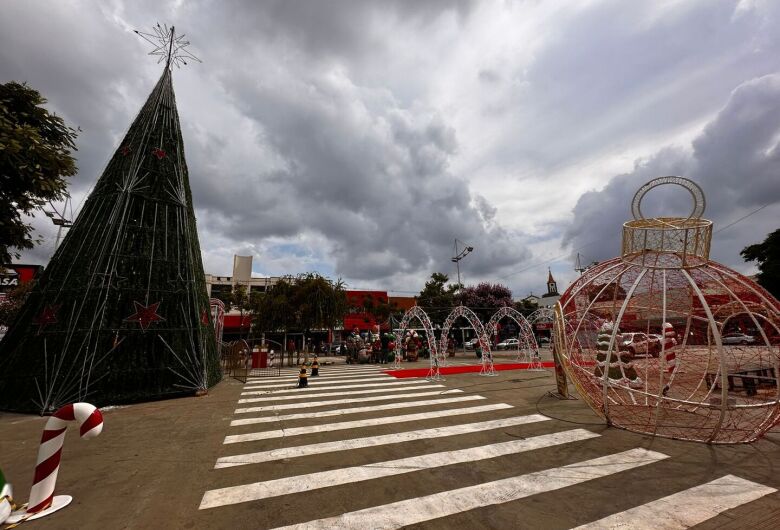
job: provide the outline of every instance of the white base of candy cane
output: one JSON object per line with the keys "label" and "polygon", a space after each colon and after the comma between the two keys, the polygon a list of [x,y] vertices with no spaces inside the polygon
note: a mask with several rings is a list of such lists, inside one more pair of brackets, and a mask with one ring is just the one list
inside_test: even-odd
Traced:
{"label": "white base of candy cane", "polygon": [[11,516],[4,522],[8,524],[13,524],[23,520],[28,521],[41,518],[51,514],[65,507],[71,503],[74,497],[67,495],[58,495],[53,498],[51,506],[39,512],[32,514],[30,514],[24,510],[19,510],[12,512]]}
{"label": "white base of candy cane", "polygon": [[5,523],[7,517],[11,514],[12,510],[11,503],[8,499],[13,498],[12,486],[9,484],[7,482],[0,492],[0,524]]}

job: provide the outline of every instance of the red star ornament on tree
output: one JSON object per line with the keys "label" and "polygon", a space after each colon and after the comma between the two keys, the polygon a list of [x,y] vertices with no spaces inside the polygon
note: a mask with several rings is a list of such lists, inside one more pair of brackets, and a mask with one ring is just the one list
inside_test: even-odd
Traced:
{"label": "red star ornament on tree", "polygon": [[124,156],[126,156],[131,153],[132,150],[131,147],[127,146],[123,146],[120,150],[121,154]]}
{"label": "red star ornament on tree", "polygon": [[152,150],[152,154],[158,158],[160,160],[166,157],[166,153],[163,149],[159,148],[153,148]]}
{"label": "red star ornament on tree", "polygon": [[165,319],[156,313],[161,302],[157,302],[146,306],[134,300],[135,313],[124,319],[125,322],[138,322],[145,333],[151,323],[159,321],[165,321]]}
{"label": "red star ornament on tree", "polygon": [[39,325],[38,333],[40,334],[47,325],[53,324],[58,322],[56,314],[61,306],[61,304],[57,304],[55,305],[49,305],[45,306],[41,313],[33,319],[33,323]]}

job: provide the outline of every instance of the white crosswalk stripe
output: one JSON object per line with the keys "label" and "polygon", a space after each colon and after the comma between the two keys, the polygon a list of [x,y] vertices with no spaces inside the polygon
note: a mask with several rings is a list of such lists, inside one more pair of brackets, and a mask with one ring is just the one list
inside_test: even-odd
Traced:
{"label": "white crosswalk stripe", "polygon": [[[411,382],[414,386],[410,387],[405,385],[360,391],[313,393],[302,390],[290,392],[286,391],[261,394],[265,397],[255,398],[242,398],[237,402],[240,404],[288,400],[307,399],[326,397],[349,396],[373,394],[381,394],[406,391],[418,390],[422,390],[424,387],[416,386],[422,382],[417,381]],[[444,388],[444,385],[438,384],[427,384],[424,389],[437,388]],[[294,394],[292,395],[281,395],[279,394]]]}
{"label": "white crosswalk stripe", "polygon": [[[346,375],[353,374],[357,375],[362,374],[385,374],[385,370],[370,368],[365,369],[353,368],[346,368],[338,369],[325,366],[320,366],[321,376],[328,375]],[[279,376],[273,376],[269,377],[263,376],[252,376],[248,377],[247,381],[264,381],[273,377],[294,376],[299,373],[300,368],[293,368],[295,369],[281,370]]]}
{"label": "white crosswalk stripe", "polygon": [[458,415],[471,414],[512,408],[511,405],[501,403],[479,406],[396,416],[387,416],[383,417],[302,427],[297,427],[227,436],[223,443],[227,444],[261,440],[325,432],[375,426],[453,416]]}
{"label": "white crosswalk stripe", "polygon": [[[356,367],[352,368],[344,366],[325,365],[321,364],[320,368],[327,371],[329,373],[340,373],[383,372],[386,370],[378,367]],[[300,367],[295,367],[285,368],[280,370],[280,374],[292,374],[297,372]],[[266,376],[250,376],[250,379],[265,379]]]}
{"label": "white crosswalk stripe", "polygon": [[[486,402],[491,394],[482,395],[418,379],[395,379],[378,368],[336,368],[309,379],[309,389],[292,389],[298,378],[295,370],[274,378],[250,378],[243,388],[230,427],[239,433],[225,436],[222,447],[245,448],[244,442],[251,443],[249,452],[218,457],[214,469],[221,482],[203,493],[200,510],[241,509],[246,503],[267,501],[281,496],[322,492],[331,488],[353,491],[390,487],[395,497],[384,501],[376,494],[351,507],[351,495],[342,509],[323,514],[306,509],[308,502],[276,524],[296,523],[275,530],[310,529],[396,529],[547,493],[539,502],[554,503],[557,490],[623,473],[624,477],[609,480],[631,480],[633,470],[664,461],[669,456],[641,447],[540,471],[511,473],[505,462],[520,463],[534,455],[516,459],[512,456],[525,452],[559,451],[563,454],[577,455],[577,444],[585,444],[588,457],[605,453],[603,442],[587,443],[601,435],[589,430],[569,427],[540,414],[506,416],[511,404]],[[683,530],[773,493],[778,490],[732,475],[680,491],[658,493],[665,496],[612,515],[607,504],[594,520],[574,530],[633,528],[644,530]],[[433,489],[423,489],[423,496],[403,498],[405,479],[425,485],[436,479]],[[532,436],[508,431],[537,423]],[[454,418],[435,428],[425,424],[443,418]],[[449,489],[441,492],[441,477],[456,477],[448,479]],[[471,485],[457,484],[457,477],[466,477]],[[287,426],[296,420],[314,425]],[[490,475],[497,469],[505,469],[499,477]],[[356,419],[344,421],[349,415],[363,415]],[[273,477],[259,481],[270,470]],[[260,526],[274,526],[273,521],[265,521]],[[515,504],[502,510],[516,510]]]}
{"label": "white crosswalk stripe", "polygon": [[230,456],[219,458],[215,468],[222,468],[238,466],[334,452],[401,443],[420,440],[442,438],[507,428],[533,423],[549,421],[547,417],[536,414],[487,421],[408,431],[384,435],[374,436],[297,446],[277,448],[271,450]]}
{"label": "white crosswalk stripe", "polygon": [[[399,381],[396,380],[392,381],[364,384],[355,384],[334,386],[333,390],[338,390],[356,388],[365,388],[384,387],[396,385],[403,385],[424,384],[429,382],[425,380],[405,381]],[[325,390],[321,386],[319,389],[313,388],[307,389],[275,390],[262,390],[241,392],[241,395],[259,395],[271,392],[275,394],[294,392],[309,392],[312,390]]]}
{"label": "white crosswalk stripe", "polygon": [[431,406],[451,403],[481,400],[487,399],[477,395],[466,395],[447,398],[429,400],[405,402],[398,402],[382,405],[375,405],[363,407],[358,407],[326,411],[300,413],[296,414],[276,415],[242,419],[232,421],[230,425],[235,426],[293,420],[304,419],[317,419],[326,417],[373,412],[376,411]]}
{"label": "white crosswalk stripe", "polygon": [[[379,379],[384,379],[389,378],[396,379],[389,375],[381,372],[371,373],[344,373],[334,374],[330,373],[324,374],[321,371],[319,376],[311,376],[313,380],[351,379],[364,378],[371,377]],[[248,379],[246,384],[251,385],[269,383],[273,383],[297,380],[299,371],[285,376],[253,379]]]}
{"label": "white crosswalk stripe", "polygon": [[668,457],[664,454],[644,449],[633,449],[622,452],[569,465],[490,482],[369,508],[333,517],[278,528],[275,530],[333,529],[357,529],[390,530],[487,506],[499,504],[597,479],[660,461]]}
{"label": "white crosswalk stripe", "polygon": [[274,412],[293,409],[312,408],[337,405],[393,400],[432,396],[445,396],[464,392],[459,389],[453,389],[445,391],[438,390],[432,391],[407,393],[344,399],[317,401],[309,401],[301,403],[293,403],[263,406],[251,407],[236,409],[235,413],[245,413]]}
{"label": "white crosswalk stripe", "polygon": [[494,458],[567,443],[589,439],[599,435],[583,429],[576,429],[524,439],[452,451],[447,451],[358,466],[302,475],[207,491],[202,500],[200,509],[211,508],[322,488],[414,472],[421,470]]}
{"label": "white crosswalk stripe", "polygon": [[682,530],[701,523],[723,512],[777,491],[775,488],[768,487],[731,475],[727,475],[718,479],[610,516],[578,527],[574,530],[592,530],[626,528],[638,530]]}
{"label": "white crosswalk stripe", "polygon": [[[379,377],[350,378],[346,379],[320,380],[315,377],[308,377],[308,386],[312,387],[316,386],[321,388],[330,387],[337,387],[344,383],[376,382],[385,379],[388,381],[397,381],[397,379],[386,376]],[[297,379],[293,380],[290,380],[285,383],[279,383],[263,385],[249,385],[245,386],[245,390],[256,390],[282,388],[287,388],[296,384],[297,384]]]}

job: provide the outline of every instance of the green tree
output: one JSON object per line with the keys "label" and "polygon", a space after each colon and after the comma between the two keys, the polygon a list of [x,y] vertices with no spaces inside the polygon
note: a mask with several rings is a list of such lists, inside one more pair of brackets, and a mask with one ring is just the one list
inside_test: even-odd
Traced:
{"label": "green tree", "polygon": [[759,284],[772,294],[775,298],[780,298],[780,229],[778,229],[769,234],[763,242],[747,246],[740,253],[744,260],[748,262],[755,261],[759,271],[757,275],[757,280]]}
{"label": "green tree", "polygon": [[527,317],[532,313],[538,309],[538,304],[525,299],[524,299],[514,303],[514,308],[520,313],[524,316]]}
{"label": "green tree", "polygon": [[316,273],[307,273],[294,277],[287,277],[280,280],[263,295],[254,300],[251,305],[253,313],[253,322],[259,331],[302,331],[306,333],[313,329],[333,328],[342,321],[347,311],[347,303],[344,285],[341,280],[334,282]]}
{"label": "green tree", "polygon": [[295,327],[295,323],[294,288],[295,277],[287,276],[278,280],[273,286],[260,296],[252,298],[253,328],[257,331],[265,332],[274,331],[291,331]]}
{"label": "green tree", "polygon": [[442,273],[436,272],[431,275],[431,279],[427,281],[417,298],[418,305],[426,311],[434,324],[439,324],[443,323],[451,308],[457,305],[456,294],[460,286],[456,284],[452,284],[446,285],[449,279],[447,275]]}
{"label": "green tree", "polygon": [[305,273],[298,277],[295,286],[294,302],[297,308],[297,316],[298,324],[305,333],[316,328],[333,328],[337,323],[343,320],[347,306],[345,289],[342,281],[333,282],[317,273]]}
{"label": "green tree", "polygon": [[31,249],[36,241],[31,237],[32,226],[24,222],[22,215],[30,215],[49,201],[61,200],[67,196],[66,177],[76,174],[77,169],[70,150],[75,150],[76,131],[66,126],[64,120],[42,107],[46,102],[40,93],[24,84],[10,82],[0,85],[0,263],[9,263],[12,257],[18,258],[20,253],[9,249]]}
{"label": "green tree", "polygon": [[35,284],[34,280],[21,284],[9,292],[7,296],[0,302],[0,326],[11,327],[13,322]]}
{"label": "green tree", "polygon": [[[244,317],[246,313],[252,310],[252,307],[250,303],[250,297],[246,286],[236,283],[233,288],[230,295],[229,300],[231,307],[237,309],[240,313],[239,336],[241,337],[244,332]],[[246,330],[248,333],[249,329]]]}

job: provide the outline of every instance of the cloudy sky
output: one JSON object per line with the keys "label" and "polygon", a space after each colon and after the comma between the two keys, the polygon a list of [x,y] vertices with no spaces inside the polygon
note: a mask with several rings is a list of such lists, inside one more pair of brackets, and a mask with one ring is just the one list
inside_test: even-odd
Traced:
{"label": "cloudy sky", "polygon": [[[578,251],[585,262],[617,256],[621,223],[629,218],[630,199],[641,184],[657,175],[680,174],[698,181],[707,196],[706,217],[716,222],[712,258],[750,273],[738,252],[780,226],[780,1],[482,1],[200,0],[158,1],[4,0],[0,8],[0,81],[25,81],[48,97],[48,106],[81,132],[78,141],[78,173],[70,189],[76,207],[91,188],[162,71],[133,30],[166,22],[185,32],[202,62],[173,73],[206,272],[230,275],[233,254],[253,255],[256,276],[316,271],[346,280],[351,288],[379,288],[413,295],[436,270],[454,277],[453,244],[456,238],[476,249],[460,263],[463,282],[496,281],[509,285],[517,297],[543,290],[548,265],[564,289],[575,276],[574,259]],[[647,196],[642,208],[650,213],[688,214],[687,194],[660,189]],[[39,219],[34,221],[45,242],[22,260],[45,264],[53,249],[55,228]]]}

